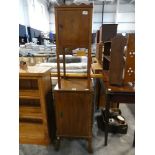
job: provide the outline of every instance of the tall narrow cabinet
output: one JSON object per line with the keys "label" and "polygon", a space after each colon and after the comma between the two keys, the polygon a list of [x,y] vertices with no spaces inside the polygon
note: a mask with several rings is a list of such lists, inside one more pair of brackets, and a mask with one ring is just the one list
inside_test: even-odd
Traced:
{"label": "tall narrow cabinet", "polygon": [[51,90],[51,88],[50,67],[36,67],[32,66],[34,67],[28,67],[28,69],[26,70],[20,70],[19,75],[19,142],[22,144],[41,144],[46,145],[46,144],[50,143],[50,139],[48,127],[47,114],[47,106],[46,97],[47,93]]}
{"label": "tall narrow cabinet", "polygon": [[[67,138],[83,138],[88,140],[88,151],[92,153],[92,146],[91,148],[92,138],[93,102],[93,91],[92,82],[90,77],[91,55],[91,49],[92,15],[92,8],[93,8],[92,4],[88,5],[84,4],[79,5],[74,4],[70,5],[55,6],[55,10],[56,36],[57,65],[58,73],[58,83],[54,90],[54,97],[56,109],[56,118],[57,132],[56,130],[57,139],[60,143],[60,139],[64,137]],[[73,48],[71,49],[80,48],[86,48],[88,51],[87,74],[87,78],[68,78],[67,76],[65,64],[65,48]],[[60,78],[60,72],[59,53],[63,53],[63,58],[64,76]]]}

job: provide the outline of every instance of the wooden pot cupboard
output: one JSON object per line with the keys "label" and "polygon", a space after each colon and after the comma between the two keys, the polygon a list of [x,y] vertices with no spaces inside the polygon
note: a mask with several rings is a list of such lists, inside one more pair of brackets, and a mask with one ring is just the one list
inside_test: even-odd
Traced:
{"label": "wooden pot cupboard", "polygon": [[[73,4],[71,5],[66,5],[56,6],[55,9],[56,36],[56,44],[58,77],[58,83],[54,90],[54,98],[56,110],[56,124],[57,128],[56,132],[57,140],[57,149],[59,149],[60,141],[61,138],[83,138],[88,140],[88,151],[92,153],[92,132],[93,110],[93,90],[92,81],[90,77],[91,55],[91,43],[92,21],[92,11],[93,5],[80,4],[80,5]],[[66,76],[65,57],[65,48],[70,48],[74,49],[79,48],[84,48],[88,49],[87,78],[77,78],[79,77],[70,78]],[[60,72],[59,55],[61,52],[63,55],[63,70],[64,68],[63,76],[64,77],[60,76]]]}
{"label": "wooden pot cupboard", "polygon": [[20,70],[19,73],[19,143],[24,144],[41,144],[46,145],[50,143],[50,139],[48,127],[47,111],[47,107],[46,98],[48,92],[51,91],[51,87],[50,68],[48,67],[34,67],[36,66],[31,67],[29,66],[27,70]]}

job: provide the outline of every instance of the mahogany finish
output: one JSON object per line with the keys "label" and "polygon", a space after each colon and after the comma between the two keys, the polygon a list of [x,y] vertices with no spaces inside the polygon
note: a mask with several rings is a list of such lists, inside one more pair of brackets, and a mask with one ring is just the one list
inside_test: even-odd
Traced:
{"label": "mahogany finish", "polygon": [[64,137],[72,137],[91,138],[92,136],[92,118],[93,110],[92,106],[93,102],[93,89],[91,84],[91,90],[87,90],[87,79],[62,79],[61,82],[62,86],[61,90],[56,87],[54,91],[55,100],[56,104],[56,111],[57,111],[56,115],[58,128],[57,129],[57,136]]}
{"label": "mahogany finish", "polygon": [[130,34],[128,38],[127,45],[126,53],[124,54],[126,54],[125,57],[126,61],[125,59],[125,64],[124,71],[125,69],[124,74],[124,81],[122,82],[126,83],[130,82],[134,83],[135,81],[135,36],[134,34]]}
{"label": "mahogany finish", "polygon": [[109,76],[110,84],[118,85],[122,85],[123,83],[123,76],[124,60],[123,58],[124,54],[124,48],[126,44],[126,38],[122,36],[117,36],[113,38],[112,37],[111,46],[110,59],[109,74],[110,74]]}
{"label": "mahogany finish", "polygon": [[90,82],[90,77],[91,57],[91,42],[92,34],[91,36],[92,28],[92,10],[93,6],[92,4],[88,5],[84,4],[76,5],[77,4],[73,4],[71,5],[66,5],[56,6],[55,9],[55,19],[56,39],[56,43],[57,59],[58,79],[58,84],[59,88],[61,88],[60,77],[60,69],[59,58],[60,50],[62,50],[61,53],[63,53],[63,57],[64,75],[66,74],[65,59],[65,49],[68,48],[73,48],[71,49],[78,48],[87,48],[88,50],[88,58],[87,73],[89,84]]}
{"label": "mahogany finish", "polygon": [[[55,9],[56,36],[57,67],[58,73],[58,84],[54,90],[54,98],[56,110],[56,123],[57,129],[56,133],[58,146],[55,148],[59,150],[60,137],[72,138],[85,138],[88,142],[88,151],[92,153],[92,128],[93,106],[93,95],[92,82],[90,77],[91,57],[91,40],[92,34],[91,36],[92,26],[92,11],[93,5],[79,4],[81,5],[72,4],[74,5],[68,5],[56,6]],[[82,79],[82,78],[79,79],[75,77],[70,79],[67,75],[66,77],[65,56],[65,48],[72,48],[70,49],[79,48],[88,48],[88,54],[87,73],[86,77]],[[59,59],[60,49],[63,56],[64,77],[60,77],[60,64]]]}
{"label": "mahogany finish", "polygon": [[102,65],[103,57],[102,59],[103,53],[103,43],[101,42],[99,43],[97,43],[96,46],[96,57],[98,61],[100,64],[101,65]]}
{"label": "mahogany finish", "polygon": [[103,86],[103,93],[105,96],[105,103],[106,113],[106,117],[105,122],[106,120],[105,133],[105,145],[107,145],[108,137],[108,133],[109,117],[109,112],[110,108],[113,103],[117,103],[130,104],[134,104],[135,102],[135,89],[132,85],[128,84],[126,84],[121,86],[117,86],[111,85],[109,79],[110,79],[110,75],[107,73],[109,72],[103,71],[103,80],[102,78]]}
{"label": "mahogany finish", "polygon": [[134,83],[135,77],[135,36],[134,34],[130,34],[126,37],[128,38],[121,36],[117,36],[111,39],[111,42],[105,42],[104,45],[103,64],[103,70],[105,70],[109,71],[109,81],[111,85],[115,85],[122,86],[122,85],[127,83],[130,82]]}
{"label": "mahogany finish", "polygon": [[100,30],[97,30],[96,32],[95,43],[99,43],[100,41],[99,42],[100,38]]}
{"label": "mahogany finish", "polygon": [[[126,37],[120,36],[115,37],[110,41],[104,42],[103,61],[103,70],[108,72],[109,82],[111,85],[115,85],[120,86],[128,84],[130,81],[133,85],[134,84],[135,78],[135,36],[134,34],[130,34]],[[105,105],[105,99],[103,94],[102,81],[99,79],[98,78],[96,83],[98,84],[97,89],[97,107],[101,106],[104,107]],[[100,53],[102,53],[101,49],[99,52]],[[107,77],[106,76],[105,73],[103,76]]]}

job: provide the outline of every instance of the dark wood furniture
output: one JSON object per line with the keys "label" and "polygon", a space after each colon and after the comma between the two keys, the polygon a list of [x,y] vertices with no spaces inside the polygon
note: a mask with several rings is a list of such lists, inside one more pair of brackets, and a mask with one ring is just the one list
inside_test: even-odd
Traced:
{"label": "dark wood furniture", "polygon": [[104,42],[104,47],[102,60],[103,70],[109,70],[110,60],[110,55],[111,45],[111,41],[108,41]]}
{"label": "dark wood furniture", "polygon": [[28,69],[27,70],[23,70],[21,69],[19,73],[19,143],[24,144],[42,144],[46,145],[50,143],[49,131],[48,130],[47,111],[46,107],[47,105],[46,100],[46,96],[49,91],[51,91],[50,67],[28,67]]}
{"label": "dark wood furniture", "polygon": [[[58,83],[54,90],[54,98],[56,109],[56,121],[57,129],[56,133],[57,139],[57,144],[58,144],[56,149],[59,149],[60,138],[64,137],[69,138],[83,138],[88,140],[88,151],[92,153],[92,128],[93,106],[93,93],[92,82],[90,77],[91,57],[91,41],[92,33],[91,35],[92,27],[92,11],[93,5],[80,4],[80,5],[73,4],[71,5],[66,5],[56,6],[55,9],[56,36],[56,47],[57,57]],[[65,56],[66,48],[76,49],[77,48],[84,48],[88,49],[88,54],[87,73],[86,78],[77,78],[79,77],[70,78],[66,75]],[[61,52],[63,55],[63,77],[61,76],[60,71],[60,66],[59,55]]]}
{"label": "dark wood furniture", "polygon": [[103,43],[101,42],[99,43],[97,43],[96,46],[96,56],[95,56],[98,61],[100,64],[101,65],[102,65],[103,59]]}
{"label": "dark wood furniture", "polygon": [[100,30],[97,30],[96,32],[95,43],[99,43],[100,41]]}
{"label": "dark wood furniture", "polygon": [[121,36],[117,36],[111,39],[112,40],[104,43],[103,63],[103,70],[108,70],[109,72],[109,80],[110,84],[115,85],[120,85],[120,87],[123,83],[134,82],[135,72],[135,36],[134,34],[130,34],[126,37],[128,38]]}
{"label": "dark wood furniture", "polygon": [[105,135],[105,145],[107,145],[108,135],[108,129],[109,115],[109,111],[111,104],[116,103],[130,104],[134,104],[135,102],[135,90],[133,86],[129,84],[125,84],[121,86],[112,86],[109,81],[109,75],[107,71],[103,71],[103,78],[102,83],[103,81],[103,87],[105,98],[105,103],[106,107],[105,105],[106,111],[106,118]]}
{"label": "dark wood furniture", "polygon": [[116,36],[117,32],[117,28],[118,24],[102,24],[100,28],[100,41],[99,42],[103,41],[102,42],[104,43],[106,41],[110,41],[111,39],[112,38]]}
{"label": "dark wood furniture", "polygon": [[[126,38],[122,36],[117,36],[112,39],[109,41],[104,42],[103,59],[103,70],[108,71],[109,73],[109,81],[111,85],[116,85],[120,86],[129,82],[134,83],[135,77],[135,35],[133,34],[129,34]],[[98,108],[102,106],[103,108],[105,105],[103,92],[103,88],[101,86],[101,81],[100,79],[96,80],[98,81],[97,84],[99,85],[97,91],[98,97],[97,102],[97,106]],[[102,48],[98,48],[98,53],[102,54]]]}
{"label": "dark wood furniture", "polygon": [[[67,138],[83,138],[87,140],[88,140],[88,151],[92,153],[92,132],[93,112],[93,89],[92,84],[90,89],[88,91],[87,86],[87,79],[80,79],[74,78],[76,79],[70,78],[65,79],[61,79],[61,89],[59,89],[57,84],[54,90],[54,98],[56,106],[56,117],[57,129],[56,133],[57,137],[57,141],[64,137]],[[61,141],[57,142],[60,143],[60,142]]]}
{"label": "dark wood furniture", "polygon": [[88,63],[87,68],[88,82],[88,86],[90,82],[90,76],[91,56],[91,43],[92,33],[91,35],[92,27],[92,10],[93,6],[92,4],[88,5],[83,4],[79,5],[73,4],[71,5],[66,5],[56,6],[55,9],[55,16],[56,42],[57,61],[58,77],[58,84],[59,88],[61,88],[60,79],[60,74],[59,69],[60,71],[59,57],[59,53],[63,53],[63,57],[64,61],[63,63],[64,69],[64,75],[66,75],[65,69],[66,71],[65,60],[65,49],[68,48],[73,48],[71,49],[80,48],[87,48],[88,50]]}
{"label": "dark wood furniture", "polygon": [[112,37],[111,46],[110,56],[109,59],[110,59],[109,72],[110,84],[121,85],[122,85],[123,81],[123,77],[124,63],[125,63],[124,58],[124,48],[126,44],[127,41],[125,37],[121,36],[117,36],[113,38]]}

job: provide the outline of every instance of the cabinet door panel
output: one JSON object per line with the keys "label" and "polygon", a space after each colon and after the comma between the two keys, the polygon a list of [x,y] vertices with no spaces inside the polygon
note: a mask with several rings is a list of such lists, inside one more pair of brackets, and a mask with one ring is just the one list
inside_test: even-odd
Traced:
{"label": "cabinet door panel", "polygon": [[91,132],[92,113],[92,99],[91,94],[83,92],[77,92],[79,93],[73,92],[57,92],[55,93],[57,120],[57,133],[58,135],[71,136],[90,136]]}
{"label": "cabinet door panel", "polygon": [[89,33],[90,25],[90,16],[88,10],[84,10],[89,14],[83,14],[83,10],[67,10],[65,11],[58,11],[58,23],[59,23],[58,27],[59,37],[59,41],[60,45],[80,45],[87,45],[89,41]]}

